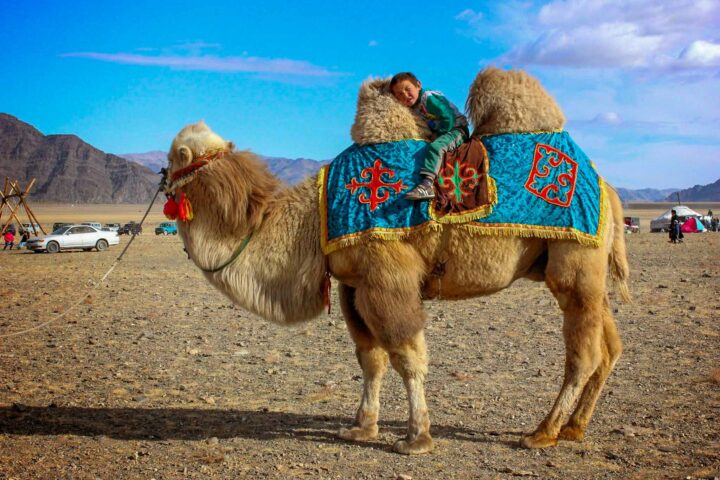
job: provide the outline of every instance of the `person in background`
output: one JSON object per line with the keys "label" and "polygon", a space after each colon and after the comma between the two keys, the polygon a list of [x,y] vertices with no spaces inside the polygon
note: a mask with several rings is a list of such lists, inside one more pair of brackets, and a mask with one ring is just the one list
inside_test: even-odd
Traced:
{"label": "person in background", "polygon": [[10,249],[11,251],[14,245],[14,241],[15,237],[12,231],[8,230],[4,235],[4,246],[3,250]]}
{"label": "person in background", "polygon": [[28,239],[29,239],[29,233],[26,229],[22,234],[19,245],[19,248],[24,248]]}
{"label": "person in background", "polygon": [[671,212],[670,228],[669,235],[671,243],[678,243],[684,241],[682,240],[681,223],[679,218],[677,215],[676,210],[672,209]]}

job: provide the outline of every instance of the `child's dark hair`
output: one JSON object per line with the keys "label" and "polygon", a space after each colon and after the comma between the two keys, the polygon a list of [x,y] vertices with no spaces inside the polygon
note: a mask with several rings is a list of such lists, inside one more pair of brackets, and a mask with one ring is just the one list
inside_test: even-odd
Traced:
{"label": "child's dark hair", "polygon": [[400,72],[392,77],[389,87],[391,90],[396,84],[405,80],[409,80],[418,87],[420,82],[415,75],[411,72]]}

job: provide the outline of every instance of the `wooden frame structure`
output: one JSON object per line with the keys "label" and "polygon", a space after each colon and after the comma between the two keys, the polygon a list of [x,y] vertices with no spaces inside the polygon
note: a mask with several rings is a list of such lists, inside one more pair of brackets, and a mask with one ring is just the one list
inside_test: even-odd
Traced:
{"label": "wooden frame structure", "polygon": [[[19,180],[10,181],[6,176],[3,190],[0,194],[0,223],[6,208],[9,213],[9,217],[2,226],[0,231],[0,235],[4,234],[14,219],[18,225],[19,230],[22,225],[17,215],[18,208],[22,207],[31,225],[31,229],[36,236],[40,235],[41,231],[43,235],[47,234],[25,199],[36,180],[34,177],[23,191],[19,184]],[[40,232],[37,231],[36,224],[39,228]]]}

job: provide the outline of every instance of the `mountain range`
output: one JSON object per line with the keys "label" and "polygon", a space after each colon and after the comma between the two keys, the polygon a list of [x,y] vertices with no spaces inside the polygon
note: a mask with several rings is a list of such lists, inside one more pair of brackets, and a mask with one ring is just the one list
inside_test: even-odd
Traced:
{"label": "mountain range", "polygon": [[[280,157],[270,157],[259,155],[268,165],[271,172],[288,184],[295,184],[307,177],[316,173],[320,167],[328,163],[330,160],[322,161],[318,161],[302,158],[292,159]],[[121,154],[120,156],[124,158],[141,164],[156,172],[167,166],[167,152],[159,151],[152,151],[143,153],[133,153]]]}
{"label": "mountain range", "polygon": [[[30,193],[31,200],[64,203],[144,203],[149,201],[157,189],[159,178],[158,171],[167,165],[167,153],[162,151],[116,155],[103,152],[74,135],[45,135],[32,126],[8,114],[0,113],[0,180],[4,177],[19,181],[20,188],[24,188],[33,177],[37,180]],[[321,166],[327,164],[330,160],[318,161],[302,158],[293,159],[262,156],[273,173],[286,183],[293,184],[317,172]],[[678,189],[633,189],[617,188],[623,201],[676,201]],[[711,184],[701,185],[679,191],[681,202],[704,201],[720,201],[720,179]]]}
{"label": "mountain range", "polygon": [[682,190],[678,192],[673,192],[663,199],[664,201],[673,202],[677,201],[679,193],[680,202],[683,202],[720,201],[720,179],[719,179],[713,183],[706,185],[696,185],[690,188]]}

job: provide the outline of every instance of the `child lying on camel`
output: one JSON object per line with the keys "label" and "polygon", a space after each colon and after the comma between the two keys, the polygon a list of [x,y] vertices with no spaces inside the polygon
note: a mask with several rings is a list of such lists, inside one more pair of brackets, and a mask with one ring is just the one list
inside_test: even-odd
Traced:
{"label": "child lying on camel", "polygon": [[390,82],[390,89],[397,101],[413,110],[423,118],[434,135],[435,140],[429,145],[421,171],[422,181],[404,196],[410,200],[425,200],[435,198],[433,184],[436,177],[446,151],[456,148],[468,139],[468,119],[441,92],[423,89],[420,82],[415,75],[410,72],[402,72],[395,75]]}

